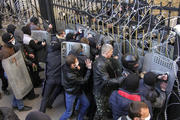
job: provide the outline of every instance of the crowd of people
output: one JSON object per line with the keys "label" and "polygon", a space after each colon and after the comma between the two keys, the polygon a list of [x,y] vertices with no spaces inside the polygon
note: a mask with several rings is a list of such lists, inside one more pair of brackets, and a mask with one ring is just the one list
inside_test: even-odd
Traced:
{"label": "crowd of people", "polygon": [[[60,93],[64,93],[64,97],[65,111],[60,118],[60,120],[69,120],[73,114],[77,116],[77,120],[82,120],[86,119],[91,120],[106,120],[110,119],[117,120],[153,120],[156,116],[156,112],[159,112],[164,105],[166,100],[166,90],[168,78],[168,74],[158,74],[151,71],[146,72],[142,71],[142,66],[137,55],[131,53],[119,54],[114,45],[113,41],[100,41],[93,36],[84,37],[83,31],[79,31],[75,34],[71,33],[66,34],[64,30],[59,30],[56,36],[53,36],[49,46],[43,41],[37,41],[31,37],[31,30],[42,30],[38,26],[38,19],[34,16],[26,26],[23,26],[21,30],[17,29],[16,26],[11,24],[7,26],[7,32],[2,35],[2,40],[5,44],[1,45],[0,56],[0,61],[9,57],[19,50],[22,52],[33,86],[32,90],[24,97],[32,100],[40,96],[34,92],[34,88],[41,87],[43,92],[41,103],[39,107],[39,111],[29,113],[25,120],[50,120],[50,116],[45,115],[46,111],[46,107],[52,109],[52,106],[56,98]],[[37,52],[46,47],[45,73],[46,79],[44,80],[40,79],[39,74],[42,69],[39,64]],[[67,42],[75,42],[80,44],[72,47],[71,50],[66,57],[65,64],[62,64],[61,57],[61,43],[66,41]],[[28,111],[32,109],[32,107],[23,105],[23,99],[18,99],[14,96],[12,102],[13,108],[22,111]],[[7,77],[5,74],[1,63],[1,70],[0,75],[2,82],[2,90],[4,94],[9,95]],[[82,44],[86,44],[90,46],[90,57],[83,54],[84,50]],[[52,25],[49,25],[48,32],[52,30]],[[158,84],[160,88],[156,88]]]}

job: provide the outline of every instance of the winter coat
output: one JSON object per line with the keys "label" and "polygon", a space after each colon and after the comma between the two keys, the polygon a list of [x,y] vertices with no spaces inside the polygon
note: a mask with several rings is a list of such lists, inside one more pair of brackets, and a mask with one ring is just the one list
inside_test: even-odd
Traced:
{"label": "winter coat", "polygon": [[6,59],[7,58],[13,55],[15,52],[13,47],[9,47],[6,45],[5,45],[1,48],[0,53],[0,60]]}
{"label": "winter coat", "polygon": [[109,102],[110,106],[112,110],[113,115],[113,119],[116,120],[121,116],[126,115],[128,115],[128,110],[129,104],[133,101],[143,101],[141,102],[145,101],[146,104],[147,102],[147,100],[142,96],[138,93],[131,93],[123,89],[121,89],[113,91],[110,97]]}
{"label": "winter coat", "polygon": [[61,54],[60,47],[61,49],[61,44],[59,44],[59,48],[56,44],[56,46],[49,46],[48,51],[47,57],[46,60],[46,83],[51,84],[61,84]]}
{"label": "winter coat", "polygon": [[139,93],[143,96],[149,101],[151,102],[152,106],[153,107],[157,108],[161,108],[164,104],[166,99],[166,95],[165,92],[159,90],[148,85],[144,83],[143,79],[140,80],[139,89]]}

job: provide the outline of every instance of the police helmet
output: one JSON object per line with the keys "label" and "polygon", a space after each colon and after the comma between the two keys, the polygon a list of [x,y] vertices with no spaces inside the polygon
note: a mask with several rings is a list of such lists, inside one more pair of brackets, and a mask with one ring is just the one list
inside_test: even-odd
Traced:
{"label": "police helmet", "polygon": [[134,69],[134,65],[138,63],[138,57],[134,55],[127,53],[129,54],[125,54],[122,58],[121,60],[123,67],[124,67],[128,69]]}

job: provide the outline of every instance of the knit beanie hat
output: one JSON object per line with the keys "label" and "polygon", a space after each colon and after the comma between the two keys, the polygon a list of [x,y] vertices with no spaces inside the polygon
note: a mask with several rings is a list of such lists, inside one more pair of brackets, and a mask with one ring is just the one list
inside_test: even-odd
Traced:
{"label": "knit beanie hat", "polygon": [[51,118],[47,115],[44,113],[37,111],[32,111],[34,112],[30,112],[26,117],[25,120],[51,120]]}
{"label": "knit beanie hat", "polygon": [[154,86],[156,82],[157,75],[156,74],[152,72],[149,72],[145,74],[144,77],[144,83],[150,86]]}
{"label": "knit beanie hat", "polygon": [[124,82],[125,80],[125,89],[130,92],[134,92],[138,89],[139,85],[139,76],[137,74],[133,73],[134,74],[130,74],[125,78]]}

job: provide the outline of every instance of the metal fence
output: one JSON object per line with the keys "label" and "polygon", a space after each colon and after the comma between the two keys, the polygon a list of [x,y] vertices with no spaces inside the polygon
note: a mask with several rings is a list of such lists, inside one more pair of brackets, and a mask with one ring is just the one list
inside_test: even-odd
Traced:
{"label": "metal fence", "polygon": [[39,18],[39,16],[41,16],[39,4],[37,0],[1,0],[1,5],[0,3],[1,8],[0,9],[0,13],[3,17],[4,20],[4,24],[15,23],[13,24],[20,25],[25,25],[29,20],[32,16],[35,16]]}
{"label": "metal fence", "polygon": [[[168,0],[110,0],[2,0],[1,6],[1,12],[4,16],[5,21],[12,23],[17,23],[21,25],[27,23],[30,17],[34,16],[38,17],[41,23],[44,23],[41,21],[49,19],[48,23],[52,23],[54,26],[54,32],[60,29],[64,28],[70,28],[75,29],[75,25],[80,24],[96,32],[101,34],[110,36],[119,42],[121,42],[123,47],[122,52],[125,53],[130,51],[134,51],[142,55],[147,51],[152,51],[154,50],[167,56],[172,56],[173,47],[169,45],[167,40],[171,40],[171,35],[169,34],[172,27],[178,23],[180,23],[180,17],[179,19],[180,11],[180,0],[171,0],[171,2]],[[145,48],[148,47],[148,50]]]}
{"label": "metal fence", "polygon": [[[179,16],[180,14],[180,1],[174,1],[163,3],[165,1],[160,1],[159,3],[155,3],[156,0],[144,0],[146,1],[140,0],[52,0],[51,4],[53,8],[55,23],[57,30],[64,28],[70,28],[74,29],[76,24],[80,24],[89,28],[94,31],[101,34],[108,35],[114,38],[118,37],[117,41],[124,41],[123,44],[123,52],[129,51],[131,51],[131,47],[126,48],[125,41],[126,41],[135,47],[135,52],[141,52],[140,54],[144,55],[146,45],[144,47],[145,41],[151,49],[147,49],[151,51],[159,45],[161,48],[155,50],[161,52],[167,56],[172,55],[172,47],[167,44],[160,44],[170,38],[169,31],[175,25],[180,22]],[[143,43],[141,50],[139,51],[138,43]]]}

